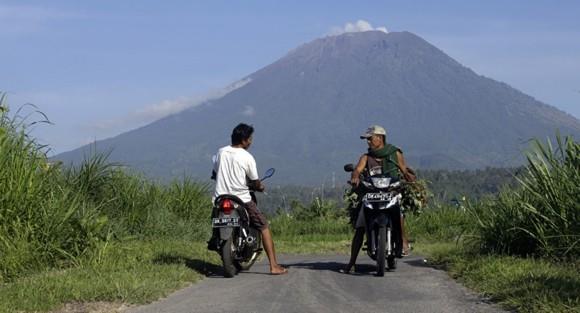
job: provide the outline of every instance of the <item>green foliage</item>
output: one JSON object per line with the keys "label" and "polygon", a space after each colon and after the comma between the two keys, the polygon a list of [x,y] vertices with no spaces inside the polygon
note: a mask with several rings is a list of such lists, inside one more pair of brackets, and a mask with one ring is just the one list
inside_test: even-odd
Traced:
{"label": "green foliage", "polygon": [[403,189],[402,196],[402,201],[401,205],[405,213],[421,214],[424,209],[425,209],[428,202],[428,198],[432,197],[432,195],[428,189],[426,180],[418,180],[414,182],[406,182]]}
{"label": "green foliage", "polygon": [[[84,262],[79,266],[65,270],[49,270],[19,279],[9,284],[4,284],[0,290],[0,312],[37,312],[41,311],[62,312],[113,312],[122,311],[121,304],[141,304],[153,301],[202,278],[204,274],[219,271],[221,263],[217,254],[207,252],[205,244],[181,239],[155,239],[157,240],[137,241],[111,242],[111,247],[102,256],[102,262],[95,264]],[[108,309],[90,309],[90,302],[113,302]],[[77,308],[73,310],[59,309],[65,303],[75,303]],[[88,306],[83,309],[77,306]]]}
{"label": "green foliage", "polygon": [[79,266],[83,262],[99,264],[110,247],[112,239],[122,240],[133,237],[152,238],[163,236],[193,238],[206,237],[209,232],[208,220],[210,203],[206,186],[187,179],[164,185],[156,184],[129,172],[118,165],[107,161],[108,154],[93,154],[77,167],[63,168],[61,164],[49,162],[46,155],[46,147],[40,145],[27,135],[26,130],[29,125],[17,116],[9,117],[4,94],[0,94],[0,107],[5,108],[0,113],[0,282],[10,281],[20,276],[53,267],[60,268]]}
{"label": "green foliage", "polygon": [[580,299],[577,294],[580,287],[580,268],[578,262],[554,262],[545,259],[527,258],[499,255],[491,255],[477,253],[461,244],[453,243],[430,243],[415,246],[418,253],[427,256],[428,263],[437,267],[444,267],[454,278],[458,278],[467,286],[514,311],[521,312],[553,313],[558,312],[580,312]]}
{"label": "green foliage", "polygon": [[209,225],[208,218],[211,205],[207,186],[185,178],[180,181],[176,180],[164,185],[153,182],[135,173],[131,173],[126,169],[106,162],[106,158],[101,155],[97,155],[88,159],[78,168],[72,168],[67,171],[67,182],[76,182],[71,187],[91,201],[98,204],[100,211],[108,217],[114,236],[119,239],[132,237],[149,238],[163,236],[198,238],[200,236],[206,236],[209,232]]}
{"label": "green foliage", "polygon": [[345,209],[338,208],[334,202],[330,201],[324,201],[316,197],[308,207],[296,201],[292,201],[292,209],[291,213],[277,215],[271,222],[272,226],[272,230],[276,237],[289,238],[297,236],[320,236],[350,234],[352,231],[347,221]]}
{"label": "green foliage", "polygon": [[534,150],[528,154],[528,163],[524,175],[519,179],[520,187],[514,190],[506,190],[496,198],[468,208],[476,223],[477,242],[484,251],[523,255],[532,255],[562,258],[577,258],[580,253],[580,144],[569,137],[564,140],[557,136],[558,148],[554,149],[549,141],[544,145],[539,140],[534,140]]}
{"label": "green foliage", "polygon": [[425,181],[434,201],[441,203],[445,203],[466,197],[473,200],[477,200],[489,195],[494,195],[498,193],[505,187],[515,187],[517,184],[517,177],[523,168],[484,168],[486,169],[468,170],[418,170],[418,177]]}
{"label": "green foliage", "polygon": [[292,215],[295,219],[300,220],[306,221],[318,218],[328,219],[332,219],[344,215],[344,209],[338,209],[335,202],[331,201],[324,201],[317,197],[316,197],[309,206],[305,206],[301,203],[297,201],[292,201],[291,205],[292,211]]}
{"label": "green foliage", "polygon": [[406,214],[406,228],[409,235],[412,239],[425,242],[440,241],[454,241],[458,240],[465,234],[466,230],[471,228],[474,224],[471,216],[463,209],[447,205],[432,205],[420,214]]}
{"label": "green foliage", "polygon": [[[8,110],[4,110],[0,117],[0,179],[0,256],[0,281],[9,280],[20,274],[63,263],[75,263],[78,257],[97,247],[100,241],[104,239],[102,230],[106,220],[99,215],[95,206],[85,202],[76,194],[58,183],[62,181],[58,166],[52,166],[48,161],[42,147],[27,136],[25,125],[15,117],[11,118],[7,115]],[[0,106],[5,106],[3,102]]]}

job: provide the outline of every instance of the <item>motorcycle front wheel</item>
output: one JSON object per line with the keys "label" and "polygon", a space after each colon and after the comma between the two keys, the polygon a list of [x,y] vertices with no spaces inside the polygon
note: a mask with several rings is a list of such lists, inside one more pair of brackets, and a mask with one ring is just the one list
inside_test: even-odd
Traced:
{"label": "motorcycle front wheel", "polygon": [[235,265],[234,256],[235,248],[233,238],[231,235],[224,243],[221,248],[220,254],[222,259],[223,266],[224,272],[224,276],[228,278],[234,277],[238,271],[237,267]]}
{"label": "motorcycle front wheel", "polygon": [[384,276],[385,268],[385,263],[386,253],[385,255],[386,247],[387,236],[386,231],[386,226],[381,226],[378,230],[378,243],[376,259],[377,263],[377,276],[381,276],[380,277]]}

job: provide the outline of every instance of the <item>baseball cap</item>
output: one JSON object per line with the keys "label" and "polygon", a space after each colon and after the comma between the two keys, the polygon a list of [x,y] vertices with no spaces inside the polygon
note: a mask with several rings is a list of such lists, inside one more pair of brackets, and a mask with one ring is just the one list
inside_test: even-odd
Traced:
{"label": "baseball cap", "polygon": [[384,128],[380,126],[376,125],[373,125],[369,127],[364,134],[360,136],[361,139],[365,139],[370,137],[373,135],[381,135],[386,136],[386,132]]}

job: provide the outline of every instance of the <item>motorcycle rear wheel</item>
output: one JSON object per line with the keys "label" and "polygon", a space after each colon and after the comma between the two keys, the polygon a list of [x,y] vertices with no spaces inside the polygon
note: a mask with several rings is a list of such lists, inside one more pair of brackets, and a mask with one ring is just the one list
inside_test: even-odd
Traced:
{"label": "motorcycle rear wheel", "polygon": [[234,262],[234,254],[235,248],[233,244],[233,236],[230,236],[225,242],[222,246],[220,253],[222,260],[224,272],[224,276],[228,278],[234,277],[238,272],[238,270]]}
{"label": "motorcycle rear wheel", "polygon": [[378,230],[378,245],[376,258],[377,264],[377,276],[381,277],[384,276],[385,268],[385,263],[386,253],[385,255],[386,247],[386,243],[387,239],[386,232],[387,231],[385,226],[381,226]]}
{"label": "motorcycle rear wheel", "polygon": [[245,271],[250,269],[256,261],[258,257],[259,253],[258,252],[254,252],[254,254],[251,259],[246,262],[234,262],[234,266],[240,271]]}
{"label": "motorcycle rear wheel", "polygon": [[[254,251],[252,257],[248,260],[244,262],[241,262],[235,261],[234,264],[238,270],[239,271],[245,271],[250,269],[257,260],[260,254],[261,249],[259,249]],[[255,245],[260,248],[262,244],[262,241],[261,234],[257,233],[255,240],[257,241]]]}

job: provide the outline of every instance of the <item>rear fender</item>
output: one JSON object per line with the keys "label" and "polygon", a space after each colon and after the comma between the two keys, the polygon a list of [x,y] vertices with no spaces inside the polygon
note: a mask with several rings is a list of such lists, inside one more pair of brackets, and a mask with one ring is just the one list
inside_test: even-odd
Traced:
{"label": "rear fender", "polygon": [[[239,227],[222,227],[220,228],[219,229],[220,239],[222,240],[226,240],[232,236],[232,233],[234,229]],[[226,215],[222,213],[224,212],[219,212],[218,217],[228,217],[239,218],[240,216],[237,210],[234,210],[230,215]]]}
{"label": "rear fender", "polygon": [[220,235],[220,239],[222,240],[226,240],[231,237],[234,227],[223,227],[219,229]]}

